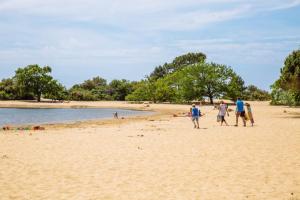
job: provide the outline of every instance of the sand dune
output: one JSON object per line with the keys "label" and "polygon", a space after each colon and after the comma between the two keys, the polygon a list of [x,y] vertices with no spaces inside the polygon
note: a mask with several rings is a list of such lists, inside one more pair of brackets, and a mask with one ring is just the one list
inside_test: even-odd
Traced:
{"label": "sand dune", "polygon": [[[202,112],[207,113],[200,121],[201,130],[194,129],[189,117],[173,117],[172,114],[187,112],[190,107],[185,105],[149,105],[151,106],[129,104],[117,102],[72,102],[58,106],[80,106],[113,107],[144,109],[150,109],[160,112],[156,116],[122,120],[114,120],[109,123],[97,122],[87,122],[68,127],[64,126],[50,127],[45,131],[0,132],[0,200],[12,199],[23,200],[63,200],[67,199],[78,200],[119,200],[126,199],[133,200],[176,199],[201,200],[218,199],[239,200],[246,199],[295,200],[300,198],[300,110],[296,108],[279,107],[272,107],[265,103],[253,102],[253,110],[256,123],[254,127],[231,126],[227,127],[221,127],[216,122],[217,111],[209,106],[201,107]],[[42,104],[18,102],[0,102],[0,106],[52,106],[52,104]],[[228,120],[232,126],[235,120],[233,112]]]}

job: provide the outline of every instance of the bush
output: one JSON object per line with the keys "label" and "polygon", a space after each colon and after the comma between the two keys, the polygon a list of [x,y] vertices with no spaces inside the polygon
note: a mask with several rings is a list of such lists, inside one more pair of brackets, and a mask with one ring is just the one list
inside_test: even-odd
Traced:
{"label": "bush", "polygon": [[271,105],[283,105],[294,106],[298,106],[300,101],[299,102],[300,95],[290,90],[288,91],[282,90],[284,89],[277,88],[275,90],[274,88],[271,94],[272,98]]}

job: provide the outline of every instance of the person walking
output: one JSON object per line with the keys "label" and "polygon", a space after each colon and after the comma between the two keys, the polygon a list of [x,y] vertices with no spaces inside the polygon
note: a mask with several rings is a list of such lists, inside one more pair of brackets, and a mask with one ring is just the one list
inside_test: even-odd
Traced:
{"label": "person walking", "polygon": [[229,117],[228,107],[227,106],[224,102],[225,101],[221,101],[219,107],[219,114],[218,114],[220,117],[221,126],[223,125],[223,121],[226,125],[227,127],[228,125],[228,124],[225,119],[226,112],[228,117]]}
{"label": "person walking", "polygon": [[244,104],[246,105],[247,110],[247,114],[252,126],[254,125],[254,120],[252,111],[251,106],[249,103]]}
{"label": "person walking", "polygon": [[239,117],[241,117],[243,121],[244,127],[246,127],[245,113],[244,106],[244,102],[240,99],[242,98],[238,98],[236,102],[236,122],[235,126],[238,126],[238,121]]}
{"label": "person walking", "polygon": [[192,108],[190,110],[191,115],[194,126],[194,128],[200,129],[199,128],[199,117],[201,114],[200,110],[194,105],[196,104],[192,104]]}

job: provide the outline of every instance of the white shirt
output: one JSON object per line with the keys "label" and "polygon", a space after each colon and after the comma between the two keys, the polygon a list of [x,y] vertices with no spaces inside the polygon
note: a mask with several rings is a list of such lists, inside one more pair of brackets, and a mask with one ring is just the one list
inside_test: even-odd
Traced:
{"label": "white shirt", "polygon": [[220,106],[220,110],[219,115],[224,116],[225,116],[226,112],[226,107],[228,107],[224,104],[221,104]]}

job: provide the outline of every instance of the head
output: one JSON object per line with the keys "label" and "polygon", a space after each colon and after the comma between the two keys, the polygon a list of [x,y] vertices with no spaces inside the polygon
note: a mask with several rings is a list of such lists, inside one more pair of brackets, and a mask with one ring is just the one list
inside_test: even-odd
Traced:
{"label": "head", "polygon": [[192,107],[195,107],[195,104],[192,104]]}
{"label": "head", "polygon": [[224,104],[224,101],[220,101],[220,104]]}
{"label": "head", "polygon": [[250,104],[248,103],[244,104],[248,107],[250,107]]}
{"label": "head", "polygon": [[239,97],[236,99],[240,101],[242,99]]}

